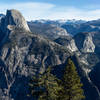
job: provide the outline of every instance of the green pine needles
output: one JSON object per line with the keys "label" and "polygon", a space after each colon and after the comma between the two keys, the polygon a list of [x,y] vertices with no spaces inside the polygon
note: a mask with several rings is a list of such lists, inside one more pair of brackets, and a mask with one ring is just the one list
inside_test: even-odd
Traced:
{"label": "green pine needles", "polygon": [[76,70],[76,68],[72,60],[70,59],[68,59],[68,62],[66,66],[64,74],[62,80],[57,79],[57,77],[52,74],[51,71],[51,67],[47,67],[49,68],[44,72],[46,73],[40,74],[36,77],[33,77],[32,82],[31,80],[30,87],[31,95],[32,95],[34,99],[39,100],[84,100],[85,96],[84,97],[84,92],[82,88],[83,84],[80,82],[80,78]]}
{"label": "green pine needles", "polygon": [[82,87],[84,85],[80,82],[80,78],[76,70],[76,68],[72,60],[70,59],[68,59],[68,61],[67,65],[65,69],[65,71],[62,82],[63,89],[62,93],[63,91],[62,95],[62,99],[60,100],[83,100],[85,98],[83,94],[84,94]]}

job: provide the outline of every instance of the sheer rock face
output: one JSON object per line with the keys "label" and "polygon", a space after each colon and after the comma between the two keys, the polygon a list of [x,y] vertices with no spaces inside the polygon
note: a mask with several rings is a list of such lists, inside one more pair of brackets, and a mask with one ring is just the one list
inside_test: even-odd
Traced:
{"label": "sheer rock face", "polygon": [[1,28],[3,32],[7,32],[7,28],[9,30],[13,30],[13,28],[18,27],[16,28],[21,28],[27,31],[31,31],[30,30],[27,24],[27,23],[22,15],[19,11],[13,9],[11,10],[7,10],[6,16],[2,19]]}
{"label": "sheer rock face", "polygon": [[69,43],[67,47],[69,50],[73,52],[78,51],[78,49],[76,45],[74,40],[72,39],[73,40],[69,41]]}
{"label": "sheer rock face", "polygon": [[84,41],[83,46],[83,50],[81,51],[86,52],[94,52],[95,50],[95,45],[94,44],[91,36],[87,36],[85,40]]}
{"label": "sheer rock face", "polygon": [[77,34],[74,38],[77,46],[80,51],[86,53],[91,53],[95,51],[95,46],[92,39],[92,35],[88,33],[81,33]]}
{"label": "sheer rock face", "polygon": [[60,37],[56,39],[55,38],[55,42],[61,45],[62,45],[68,49],[72,52],[74,52],[78,51],[78,49],[73,38],[70,36],[66,36],[64,37]]}

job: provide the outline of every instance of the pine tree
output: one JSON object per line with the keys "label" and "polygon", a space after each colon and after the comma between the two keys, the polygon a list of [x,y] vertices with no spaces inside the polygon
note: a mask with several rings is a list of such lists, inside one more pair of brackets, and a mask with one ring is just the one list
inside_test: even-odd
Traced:
{"label": "pine tree", "polygon": [[70,59],[68,59],[68,61],[67,65],[65,69],[65,71],[62,82],[63,89],[61,99],[59,100],[83,100],[85,98],[84,93],[82,88],[83,84],[80,82],[80,78],[76,70],[76,68],[72,60]]}
{"label": "pine tree", "polygon": [[49,67],[46,71],[41,79],[45,81],[43,83],[44,87],[45,91],[44,90],[43,96],[42,94],[39,98],[39,100],[57,100],[58,98],[58,92],[59,92],[61,88],[58,84],[57,81],[59,80],[52,74],[51,73],[51,67]]}
{"label": "pine tree", "polygon": [[61,87],[59,86],[57,81],[60,81],[52,74],[51,73],[51,67],[49,67],[42,75],[38,75],[38,77],[34,78],[30,85],[31,87],[31,93],[35,99],[36,98],[38,97],[38,100],[58,100],[59,94],[58,94],[61,89]]}
{"label": "pine tree", "polygon": [[29,87],[30,91],[30,94],[29,92],[30,96],[31,96],[35,99],[39,99],[37,98],[42,94],[43,90],[42,86],[40,85],[44,82],[41,80],[41,76],[43,75],[39,74],[37,76],[33,76],[29,84],[30,89]]}

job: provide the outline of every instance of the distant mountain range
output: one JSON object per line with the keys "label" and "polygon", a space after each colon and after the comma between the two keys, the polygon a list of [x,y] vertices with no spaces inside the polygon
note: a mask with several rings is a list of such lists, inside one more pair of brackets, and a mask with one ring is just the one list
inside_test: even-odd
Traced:
{"label": "distant mountain range", "polygon": [[47,20],[42,19],[38,20],[34,20],[30,22],[32,23],[36,23],[39,24],[37,23],[46,24],[51,24],[60,26],[64,24],[81,24],[86,22],[88,21],[82,20],[74,20],[76,19],[68,20],[61,20],[63,19],[55,20]]}
{"label": "distant mountain range", "polygon": [[39,24],[46,25],[53,25],[61,27],[65,29],[66,29],[66,30],[69,34],[74,35],[80,32],[88,32],[99,31],[100,29],[100,19],[96,20],[88,21],[81,20],[77,20],[73,19],[74,20],[53,20],[55,21],[51,20],[39,20],[28,22],[32,24],[33,22],[35,25],[41,23]]}
{"label": "distant mountain range", "polygon": [[68,58],[71,57],[75,64],[78,72],[81,78],[81,82],[82,82],[84,86],[83,85],[84,92],[86,97],[85,100],[100,100],[100,67],[99,69],[100,61],[100,20],[88,21],[78,20],[59,20],[55,21],[47,20],[39,20],[27,22],[20,12],[16,10],[12,9],[13,10],[7,10],[7,11],[6,15],[0,15],[0,100],[34,100],[26,95],[29,93],[29,87],[28,85],[31,78],[34,74],[34,76],[41,72],[41,73],[45,71],[48,66],[52,66],[56,76],[59,78],[61,78],[64,66],[66,65],[67,61]]}

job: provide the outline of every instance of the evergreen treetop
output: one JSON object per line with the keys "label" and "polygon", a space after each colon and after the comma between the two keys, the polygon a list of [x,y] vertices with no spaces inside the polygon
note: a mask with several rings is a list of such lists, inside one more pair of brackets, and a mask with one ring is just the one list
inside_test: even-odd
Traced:
{"label": "evergreen treetop", "polygon": [[82,88],[83,84],[81,83],[80,78],[76,70],[76,68],[72,60],[70,59],[68,59],[68,62],[65,69],[65,73],[64,74],[62,84],[63,82],[63,94],[62,98],[64,98],[61,100],[83,100],[84,98],[84,93]]}

